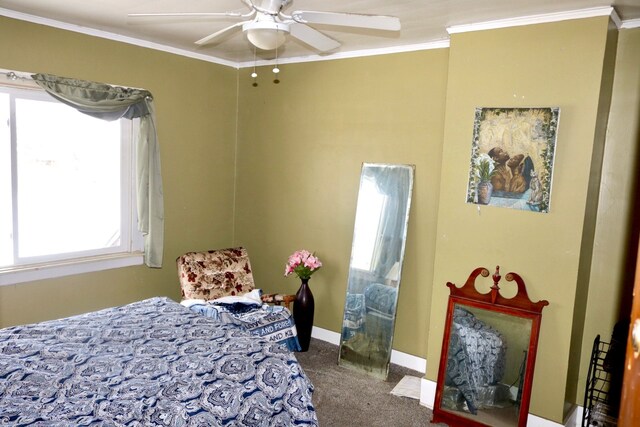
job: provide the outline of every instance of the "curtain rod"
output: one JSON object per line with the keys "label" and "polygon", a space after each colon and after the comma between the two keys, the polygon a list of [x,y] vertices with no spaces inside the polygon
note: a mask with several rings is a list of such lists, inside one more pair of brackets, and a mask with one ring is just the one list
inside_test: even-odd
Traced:
{"label": "curtain rod", "polygon": [[0,70],[0,76],[2,76],[7,80],[1,83],[5,86],[14,87],[18,88],[32,90],[36,90],[40,88],[31,77],[29,73],[19,72],[8,70]]}
{"label": "curtain rod", "polygon": [[[3,75],[9,82],[4,84],[6,85],[27,88],[35,88],[40,89],[40,87],[32,76],[39,73],[30,73],[7,70],[0,69],[0,75]],[[112,87],[113,88],[120,88],[124,90],[135,90],[148,93],[148,97],[153,98],[153,97],[149,91],[145,89],[111,84],[107,83],[87,81],[89,83],[95,83]],[[83,88],[85,86],[79,85],[75,85],[68,82],[57,82],[57,84],[62,84],[67,86]],[[71,80],[77,80],[84,81],[86,80],[57,76],[56,76],[55,77]],[[18,81],[27,82],[27,85],[16,83],[13,85],[10,83]],[[103,90],[94,88],[93,90]]]}
{"label": "curtain rod", "polygon": [[5,76],[8,79],[13,81],[18,80],[32,80],[31,76],[27,73],[8,70],[2,70],[1,69],[0,74]]}
{"label": "curtain rod", "polygon": [[[103,91],[106,92],[112,89],[121,89],[127,91],[134,91],[149,92],[144,89],[133,88],[124,86],[108,84],[108,83],[90,81],[86,80],[53,75],[42,73],[35,73],[30,77],[34,81],[40,81],[46,83],[55,83],[53,84],[85,89],[87,85],[92,85],[91,90]],[[55,81],[50,81],[45,77],[49,76],[55,79]],[[108,88],[98,88],[94,85],[106,86]]]}

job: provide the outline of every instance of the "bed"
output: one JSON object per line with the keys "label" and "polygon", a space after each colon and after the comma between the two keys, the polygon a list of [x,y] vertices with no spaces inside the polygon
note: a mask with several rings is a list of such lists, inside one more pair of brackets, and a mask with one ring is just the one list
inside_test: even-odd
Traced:
{"label": "bed", "polygon": [[317,418],[312,402],[313,387],[292,353],[284,346],[253,336],[233,325],[223,324],[194,312],[167,298],[159,297],[68,318],[0,330],[0,425],[23,426],[265,426],[317,426]]}

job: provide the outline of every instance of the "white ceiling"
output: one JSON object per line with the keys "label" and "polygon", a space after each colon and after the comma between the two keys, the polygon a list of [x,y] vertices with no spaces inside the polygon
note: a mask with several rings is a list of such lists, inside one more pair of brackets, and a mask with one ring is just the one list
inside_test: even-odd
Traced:
{"label": "white ceiling", "polygon": [[[289,39],[278,51],[279,61],[286,62],[361,55],[369,53],[402,50],[416,50],[448,41],[448,28],[454,31],[476,24],[544,15],[543,20],[556,20],[607,14],[607,7],[612,6],[625,27],[640,26],[640,0],[388,0],[292,0],[285,12],[289,14],[295,10],[310,10],[398,16],[403,29],[397,33],[321,25],[312,26],[340,42],[342,46],[330,54],[321,55],[294,39]],[[197,18],[128,18],[128,13],[167,12],[248,12],[246,6],[239,0],[137,0],[0,0],[0,15],[15,18],[162,49],[232,66],[247,66],[254,63],[254,51],[243,33],[239,31],[217,43],[200,47],[194,45],[195,41],[241,20],[233,17]],[[257,51],[257,61],[274,59],[274,51]],[[515,22],[532,22],[528,19]]]}

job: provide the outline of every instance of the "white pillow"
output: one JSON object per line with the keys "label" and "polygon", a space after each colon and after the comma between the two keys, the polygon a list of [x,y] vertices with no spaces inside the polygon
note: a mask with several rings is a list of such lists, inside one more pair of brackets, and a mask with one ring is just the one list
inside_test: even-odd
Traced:
{"label": "white pillow", "polygon": [[214,304],[218,303],[223,304],[229,304],[240,303],[247,304],[262,305],[261,295],[262,293],[261,289],[255,289],[250,292],[246,293],[242,295],[230,296],[221,297],[209,302]]}

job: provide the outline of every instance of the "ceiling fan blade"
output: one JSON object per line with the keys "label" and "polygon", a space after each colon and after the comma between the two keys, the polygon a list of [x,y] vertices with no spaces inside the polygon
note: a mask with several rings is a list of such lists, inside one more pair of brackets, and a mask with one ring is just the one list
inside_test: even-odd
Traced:
{"label": "ceiling fan blade", "polygon": [[322,24],[364,28],[393,31],[399,31],[401,28],[400,21],[397,17],[382,15],[372,15],[345,13],[324,12],[314,11],[294,11],[291,15],[292,19],[300,23]]}
{"label": "ceiling fan blade", "polygon": [[219,13],[211,12],[213,13],[203,12],[190,13],[182,12],[184,13],[177,12],[179,13],[134,13],[126,15],[133,18],[144,17],[219,17],[245,17],[250,15],[243,14],[238,12],[223,12]]}
{"label": "ceiling fan blade", "polygon": [[195,44],[201,46],[213,42],[217,38],[222,37],[227,34],[241,27],[245,22],[239,22],[214,33],[195,42]]}
{"label": "ceiling fan blade", "polygon": [[304,24],[298,23],[292,23],[290,26],[290,35],[321,52],[326,52],[335,49],[340,46],[339,42]]}

